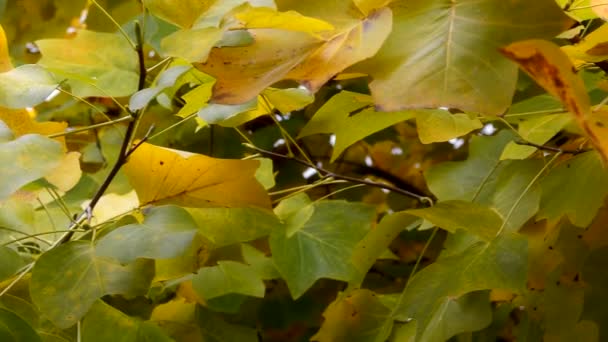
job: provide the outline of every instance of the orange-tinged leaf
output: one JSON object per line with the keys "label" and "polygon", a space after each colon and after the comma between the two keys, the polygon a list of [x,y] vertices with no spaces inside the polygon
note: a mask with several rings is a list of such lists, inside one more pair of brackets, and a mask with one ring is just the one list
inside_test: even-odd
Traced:
{"label": "orange-tinged leaf", "polygon": [[130,157],[124,169],[131,184],[137,193],[141,205],[170,203],[188,207],[243,207],[252,206],[266,208],[270,208],[270,200],[262,185],[255,179],[255,174],[259,166],[259,161],[253,160],[232,160],[211,158],[203,155],[188,153],[156,146],[144,142]]}
{"label": "orange-tinged leaf", "polygon": [[265,88],[282,79],[296,66],[312,53],[323,41],[303,32],[269,29],[251,29],[250,32],[254,40],[252,45],[240,47],[216,48],[211,51],[206,63],[196,65],[199,69],[217,79],[213,89],[213,98],[214,102],[225,104],[237,104],[245,102],[255,97]]}
{"label": "orange-tinged leaf", "polygon": [[592,9],[598,16],[599,17],[605,20],[608,20],[608,2],[605,1],[607,0],[590,0],[590,5]]}
{"label": "orange-tinged leaf", "polygon": [[358,62],[371,57],[378,51],[391,31],[392,27],[392,13],[390,9],[385,8],[375,12],[349,29],[330,39],[303,62],[290,72],[287,78],[294,79],[303,84],[312,91],[316,91],[324,84],[335,75],[350,66]]}
{"label": "orange-tinged leaf", "polygon": [[538,40],[528,40],[514,43],[501,49],[502,53],[514,61],[548,92],[560,99],[565,108],[573,114],[579,125],[590,139],[595,148],[599,151],[606,165],[608,162],[608,111],[591,112],[590,101],[588,94],[582,79],[577,74],[567,55],[556,45],[548,41]]}

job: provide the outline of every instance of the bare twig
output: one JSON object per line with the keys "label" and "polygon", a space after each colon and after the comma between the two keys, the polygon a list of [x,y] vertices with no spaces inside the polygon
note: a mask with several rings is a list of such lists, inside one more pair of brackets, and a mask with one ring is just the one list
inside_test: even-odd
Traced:
{"label": "bare twig", "polygon": [[515,141],[515,143],[519,145],[530,146],[534,147],[540,150],[547,151],[555,153],[568,154],[576,155],[582,153],[590,151],[589,149],[577,149],[573,150],[565,149],[537,144],[531,142],[525,141],[527,142],[521,141]]}

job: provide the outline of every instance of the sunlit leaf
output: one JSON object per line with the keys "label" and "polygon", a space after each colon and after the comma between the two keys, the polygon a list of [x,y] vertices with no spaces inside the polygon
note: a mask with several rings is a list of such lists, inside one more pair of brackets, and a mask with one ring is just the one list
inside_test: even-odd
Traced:
{"label": "sunlit leaf", "polygon": [[214,246],[218,247],[227,246],[236,243],[250,241],[268,235],[275,230],[282,229],[279,220],[270,212],[254,208],[190,208],[188,211],[198,226],[198,230],[203,237],[211,242]]}
{"label": "sunlit leaf", "polygon": [[297,12],[293,11],[279,12],[267,7],[250,7],[243,11],[240,11],[233,16],[240,21],[245,28],[250,29],[258,28],[277,29],[289,30],[309,33],[313,35],[325,33],[334,29],[333,25],[321,20],[304,16]]}
{"label": "sunlit leaf", "polygon": [[137,91],[139,66],[137,54],[124,37],[118,34],[103,33],[84,30],[80,30],[74,39],[48,39],[35,41],[42,54],[39,64],[45,67],[59,77],[68,79],[73,93],[79,96],[127,96]]}
{"label": "sunlit leaf", "polygon": [[604,1],[600,0],[590,0],[590,5],[593,11],[596,15],[604,20],[608,20],[608,6]]}
{"label": "sunlit leaf", "polygon": [[77,185],[82,175],[82,171],[80,167],[80,160],[81,154],[78,152],[69,152],[64,155],[61,162],[58,167],[54,169],[51,173],[46,175],[45,179],[60,190],[65,192]]}
{"label": "sunlit leaf", "polygon": [[363,289],[359,289],[346,296],[340,296],[332,303],[328,306],[323,315],[324,321],[320,330],[310,339],[313,341],[325,342],[338,341],[351,341],[355,342],[374,341],[384,341],[389,334],[392,323],[388,318],[390,314],[390,310],[379,301],[375,293],[369,290]]}
{"label": "sunlit leaf", "polygon": [[374,133],[397,123],[414,117],[415,113],[412,111],[392,112],[394,113],[377,112],[373,107],[372,97],[366,95],[347,91],[343,91],[334,96],[319,109],[303,129],[299,132],[299,137],[303,137],[315,134],[324,133],[332,133],[336,135],[336,141],[331,159],[333,161],[337,159],[347,147],[360,140]]}
{"label": "sunlit leaf", "polygon": [[[276,230],[271,234],[270,243],[273,259],[277,268],[287,283],[293,298],[298,298],[320,278],[327,278],[345,281],[351,280],[356,274],[356,269],[351,260],[352,253],[356,245],[365,235],[369,230],[375,215],[373,208],[360,203],[350,203],[342,201],[322,201],[313,204],[309,204],[293,211],[287,218],[299,217],[302,212],[306,213],[308,207],[312,207],[314,211],[310,216],[304,214],[305,221],[295,220],[287,223],[286,227],[281,230]],[[280,206],[291,206],[291,199],[287,199],[280,204],[277,210],[283,210]]]}
{"label": "sunlit leaf", "polygon": [[547,176],[541,181],[542,189],[541,207],[537,216],[541,219],[545,218],[555,220],[566,215],[572,223],[580,227],[584,227],[591,223],[608,192],[608,175],[602,165],[597,152],[587,152],[564,162],[548,172]]}
{"label": "sunlit leaf", "polygon": [[[38,122],[25,110],[12,110],[0,107],[0,118],[8,127],[12,131],[12,135],[16,138],[26,134],[36,133],[42,135],[47,135],[64,132],[68,125],[64,122]],[[65,149],[65,141],[64,136],[52,139],[61,143],[62,148]]]}
{"label": "sunlit leaf", "polygon": [[132,95],[129,102],[129,108],[134,111],[142,109],[155,97],[166,88],[173,86],[178,78],[191,69],[191,66],[177,65],[162,72],[159,76],[154,87],[143,89]]}
{"label": "sunlit leaf", "polygon": [[[370,86],[375,102],[381,110],[394,111],[406,108],[436,108],[441,106],[488,114],[502,114],[509,105],[512,94],[515,89],[517,70],[499,55],[498,48],[514,41],[532,38],[550,38],[568,27],[570,22],[553,0],[542,0],[531,2],[515,1],[498,3],[493,0],[471,0],[447,3],[443,0],[402,0],[391,2],[390,7],[393,12],[393,29],[387,40],[378,53],[357,70],[369,73],[374,79]],[[474,72],[469,68],[475,64]]]}
{"label": "sunlit leaf", "polygon": [[11,70],[0,74],[0,105],[4,107],[13,108],[19,108],[32,107],[41,103],[54,91],[58,84],[53,76],[43,68],[37,65],[23,65]]}
{"label": "sunlit leaf", "polygon": [[150,281],[153,276],[153,268],[151,262],[141,260],[129,265],[124,266],[105,258],[98,257],[94,248],[90,242],[80,241],[74,241],[60,246],[43,254],[37,261],[33,270],[30,286],[30,293],[33,301],[45,316],[58,327],[67,329],[83,317],[96,300],[107,294],[141,295],[147,292]]}
{"label": "sunlit leaf", "polygon": [[[543,145],[565,127],[568,123],[572,121],[572,117],[567,114],[554,114],[552,115],[540,116],[532,118],[528,120],[522,120],[519,124],[518,130],[520,135],[528,142]],[[505,148],[501,155],[501,160],[506,159],[525,159],[535,152],[537,149],[532,146],[520,145],[514,142],[510,142]]]}
{"label": "sunlit leaf", "polygon": [[[162,55],[182,58],[190,62],[202,62],[206,61],[210,51],[223,36],[225,31],[216,27],[203,27],[205,28],[188,29],[178,31],[164,38],[161,42]],[[196,42],[196,45],[192,46],[192,42]]]}
{"label": "sunlit leaf", "polygon": [[558,46],[548,41],[533,40],[514,43],[502,49],[503,54],[515,61],[540,85],[551,94],[560,99],[565,108],[571,112],[579,125],[590,139],[595,148],[599,151],[605,163],[608,163],[608,139],[605,134],[608,129],[604,128],[608,121],[608,113],[604,112],[592,113],[590,105],[590,100],[585,86],[581,78],[576,74],[575,70],[567,56]]}
{"label": "sunlit leaf", "polygon": [[449,231],[454,232],[459,229],[465,230],[478,236],[487,241],[492,240],[497,234],[503,223],[503,218],[495,211],[485,206],[479,204],[463,201],[444,201],[438,203],[431,207],[422,209],[407,210],[406,213],[423,218],[437,226]]}
{"label": "sunlit leaf", "polygon": [[10,71],[13,67],[10,57],[8,44],[5,32],[2,26],[0,26],[0,72],[5,72]]}
{"label": "sunlit leaf", "polygon": [[101,257],[108,257],[113,258],[124,264],[132,262],[138,258],[164,259],[178,257],[188,250],[197,231],[197,226],[187,211],[179,207],[171,206],[151,208],[143,223],[127,225],[114,230],[99,240],[96,249],[96,254]]}
{"label": "sunlit leaf", "polygon": [[101,341],[141,341],[168,342],[173,340],[166,336],[160,328],[153,323],[130,317],[122,312],[99,300],[95,302],[87,314],[82,321],[82,339],[86,341],[92,341],[96,340]]}
{"label": "sunlit leaf", "polygon": [[265,208],[270,208],[269,197],[264,189],[255,178],[255,174],[260,162],[253,160],[232,160],[211,158],[203,155],[187,153],[143,143],[129,158],[128,162],[125,166],[125,171],[131,184],[137,193],[141,205],[168,203],[190,207],[212,207],[223,206],[234,207],[253,206]]}
{"label": "sunlit leaf", "polygon": [[33,328],[24,320],[16,314],[3,308],[0,308],[0,338],[2,341],[13,342],[38,342],[42,340]]}
{"label": "sunlit leaf", "polygon": [[606,42],[606,37],[608,33],[608,24],[604,24],[586,36],[575,45],[567,45],[560,48],[573,60],[580,60],[588,62],[599,62],[608,59],[608,45]]}
{"label": "sunlit leaf", "polygon": [[425,178],[431,191],[441,200],[448,200],[457,199],[470,201],[477,197],[484,197],[488,196],[483,191],[484,186],[491,178],[497,174],[495,169],[499,167],[499,159],[500,153],[508,142],[514,137],[509,131],[501,131],[497,136],[489,137],[484,137],[474,136],[471,140],[469,153],[469,157],[466,161],[450,162],[442,163],[432,167],[425,174]]}
{"label": "sunlit leaf", "polygon": [[286,114],[303,108],[314,101],[314,97],[308,90],[299,88],[289,88],[285,89],[267,88],[262,94],[270,103],[282,113]]}
{"label": "sunlit leaf", "polygon": [[589,6],[591,0],[555,0],[561,8],[567,9],[566,13],[570,16],[579,21],[587,20],[596,18],[597,16]]}
{"label": "sunlit leaf", "polygon": [[219,261],[216,266],[204,267],[198,270],[197,274],[192,279],[192,285],[194,289],[202,298],[207,300],[223,296],[229,294],[239,294],[256,297],[263,297],[265,292],[265,286],[259,273],[251,266],[241,263],[233,261]]}
{"label": "sunlit leaf", "polygon": [[471,119],[465,114],[452,114],[444,110],[431,110],[427,111],[416,111],[416,121],[419,137],[422,143],[427,144],[437,142],[443,142],[466,134],[474,130],[482,127],[481,122],[477,119]]}

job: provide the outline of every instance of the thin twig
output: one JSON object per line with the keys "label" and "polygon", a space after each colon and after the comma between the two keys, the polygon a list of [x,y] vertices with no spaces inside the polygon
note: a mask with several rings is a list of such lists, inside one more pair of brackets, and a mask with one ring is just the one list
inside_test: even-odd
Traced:
{"label": "thin twig", "polygon": [[384,189],[392,191],[408,197],[416,198],[419,202],[433,205],[433,200],[426,196],[421,195],[387,184],[340,174],[330,171],[303,160],[290,156],[288,156],[265,150],[246,143],[243,145],[258,152],[265,155],[287,160],[293,161],[316,170],[325,177],[329,177],[342,180]]}
{"label": "thin twig", "polygon": [[555,153],[568,154],[576,155],[582,153],[590,151],[589,149],[577,149],[573,150],[565,149],[537,144],[530,142],[519,141],[515,141],[516,144],[521,145],[534,147],[540,150],[547,151]]}

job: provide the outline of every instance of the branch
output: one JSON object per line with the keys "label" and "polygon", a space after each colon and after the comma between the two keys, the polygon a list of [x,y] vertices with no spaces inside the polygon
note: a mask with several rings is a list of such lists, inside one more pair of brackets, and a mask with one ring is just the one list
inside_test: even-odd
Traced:
{"label": "branch", "polygon": [[515,141],[515,143],[519,145],[530,146],[534,147],[540,150],[547,151],[555,153],[570,154],[575,155],[586,152],[590,151],[592,150],[586,149],[579,149],[573,150],[565,149],[537,144],[530,142],[519,141]]}
{"label": "branch", "polygon": [[293,157],[276,153],[259,148],[246,143],[243,145],[264,155],[271,156],[277,158],[294,161],[302,165],[316,170],[325,177],[330,177],[336,179],[344,180],[349,182],[367,185],[392,191],[408,197],[414,198],[421,203],[427,203],[432,206],[434,201],[429,197],[411,192],[394,186],[389,184],[353,177],[336,173],[325,169],[303,160]]}

